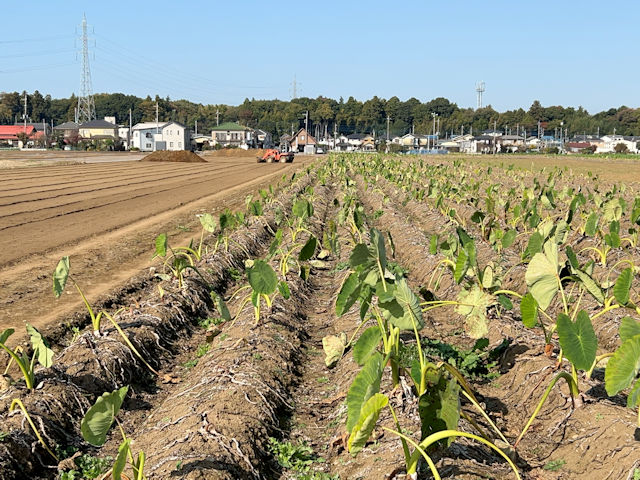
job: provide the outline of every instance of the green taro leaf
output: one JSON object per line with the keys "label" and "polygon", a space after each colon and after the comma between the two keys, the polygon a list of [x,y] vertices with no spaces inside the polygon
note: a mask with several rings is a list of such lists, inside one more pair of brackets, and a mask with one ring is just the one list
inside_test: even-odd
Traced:
{"label": "green taro leaf", "polygon": [[325,364],[329,369],[336,365],[342,357],[346,347],[347,340],[345,334],[341,333],[340,335],[330,335],[323,337],[322,342],[323,348],[325,355]]}
{"label": "green taro leaf", "polygon": [[622,343],[631,338],[637,335],[640,335],[640,322],[639,322],[628,316],[626,316],[621,320],[621,324],[619,330],[619,335]]}
{"label": "green taro leaf", "polygon": [[351,267],[355,269],[357,267],[361,265],[366,265],[374,260],[368,248],[365,244],[357,244],[354,248],[349,258],[349,263]]}
{"label": "green taro leaf", "polygon": [[456,306],[456,312],[465,316],[465,324],[467,333],[473,338],[481,338],[487,335],[488,331],[488,322],[486,316],[487,308],[495,303],[494,297],[484,291],[474,284],[470,290],[461,290],[456,300],[461,304]]}
{"label": "green taro leaf", "polygon": [[275,292],[278,280],[275,272],[271,266],[266,261],[258,259],[254,261],[253,266],[247,270],[248,280],[250,285],[255,293],[269,295]]}
{"label": "green taro leaf", "polygon": [[51,367],[53,359],[54,353],[50,348],[48,343],[46,340],[35,327],[34,327],[28,323],[26,325],[26,330],[30,337],[30,342],[34,351],[37,355],[38,362],[45,368]]}
{"label": "green taro leaf", "polygon": [[347,444],[348,451],[354,456],[362,450],[374,429],[378,421],[381,410],[388,405],[388,396],[377,393],[366,401],[361,410],[360,416],[357,422],[351,431]]}
{"label": "green taro leaf", "polygon": [[627,400],[627,408],[632,408],[637,407],[640,399],[640,380],[637,380],[628,395]]}
{"label": "green taro leaf", "polygon": [[167,253],[168,243],[167,233],[162,233],[156,237],[155,242],[155,254],[161,257],[165,257]]}
{"label": "green taro leaf", "polygon": [[626,305],[629,301],[630,297],[630,291],[632,283],[633,277],[633,271],[630,267],[621,272],[615,283],[613,290],[615,298],[618,303],[622,305]]}
{"label": "green taro leaf", "polygon": [[[460,417],[460,409],[459,392],[460,388],[455,379],[447,380],[442,374],[437,382],[428,388],[424,394],[419,398],[418,408],[422,425],[421,440],[436,432],[446,430],[456,430]],[[444,447],[449,445],[454,439],[450,438],[441,441]]]}
{"label": "green taro leaf", "polygon": [[289,299],[291,295],[290,290],[288,285],[285,281],[281,281],[279,282],[278,283],[278,290],[284,299]]}
{"label": "green taro leaf", "polygon": [[101,446],[105,443],[107,434],[116,417],[127,394],[129,386],[125,386],[110,393],[105,393],[100,396],[92,407],[90,407],[81,422],[81,432],[85,441],[95,446]]}
{"label": "green taro leaf", "polygon": [[421,330],[424,326],[423,318],[419,300],[410,288],[405,278],[402,278],[396,282],[396,286],[394,292],[395,301],[402,307],[403,312],[402,316],[393,316],[389,319],[392,324],[402,330],[413,330],[415,325],[416,330]]}
{"label": "green taro leaf", "polygon": [[605,300],[604,295],[600,287],[591,276],[584,272],[580,270],[576,270],[575,273],[590,294],[601,304],[603,304]]}
{"label": "green taro leaf", "polygon": [[313,215],[313,205],[305,199],[299,199],[293,204],[292,211],[293,215],[297,217],[302,219],[310,217]]}
{"label": "green taro leaf", "polygon": [[523,323],[527,328],[532,328],[536,326],[538,317],[538,305],[535,299],[531,294],[532,293],[527,293],[521,300],[520,305],[521,315]]}
{"label": "green taro leaf", "polygon": [[598,217],[598,213],[594,212],[589,215],[589,216],[585,224],[585,234],[588,236],[594,236],[597,230],[598,222],[599,218]]}
{"label": "green taro leaf", "polygon": [[314,256],[317,245],[317,240],[315,236],[311,235],[305,244],[300,251],[298,257],[299,261],[304,261],[308,260]]}
{"label": "green taro leaf", "polygon": [[513,304],[511,300],[506,296],[502,294],[501,294],[499,295],[498,295],[497,299],[501,306],[506,310],[512,310],[513,308]]}
{"label": "green taro leaf", "polygon": [[438,238],[437,234],[432,234],[430,237],[430,241],[429,252],[432,256],[433,255],[437,254],[438,246]]}
{"label": "green taro leaf", "polygon": [[454,272],[454,279],[459,285],[464,277],[469,267],[469,259],[467,254],[464,249],[460,249],[457,259]]}
{"label": "green taro leaf", "polygon": [[558,275],[557,246],[553,243],[547,242],[545,245],[545,253],[536,253],[529,264],[525,276],[526,281],[530,292],[536,300],[541,309],[546,310],[552,301],[557,292],[559,287],[558,280]]}
{"label": "green taro leaf", "polygon": [[201,215],[200,214],[199,219],[201,224],[204,230],[211,233],[215,230],[217,225],[215,219],[212,215],[208,213],[205,213]]}
{"label": "green taro leaf", "polygon": [[345,280],[336,299],[336,315],[341,316],[349,310],[360,296],[361,286],[357,273],[351,273]]}
{"label": "green taro leaf", "polygon": [[503,236],[501,241],[503,250],[504,249],[506,249],[512,246],[516,238],[516,234],[517,234],[516,230],[512,229],[509,229]]}
{"label": "green taro leaf", "polygon": [[371,247],[373,259],[378,261],[380,263],[383,273],[386,269],[387,265],[386,253],[384,241],[384,238],[380,231],[376,229],[372,229],[370,232]]}
{"label": "green taro leaf", "polygon": [[587,371],[591,368],[595,360],[597,351],[597,339],[590,318],[586,311],[582,310],[577,313],[576,321],[572,322],[568,315],[561,313],[558,318],[557,323],[557,329],[560,345],[566,358],[573,364],[576,369]]}
{"label": "green taro leaf", "polygon": [[130,452],[130,439],[126,439],[120,444],[118,451],[112,470],[112,476],[113,480],[122,480],[122,475],[126,466],[128,455],[129,450]]}
{"label": "green taro leaf", "polygon": [[350,434],[359,419],[362,408],[366,401],[375,394],[379,392],[381,379],[384,366],[382,356],[378,353],[374,353],[369,359],[365,365],[357,375],[349,388],[347,395],[347,421],[346,428]]}
{"label": "green taro leaf", "polygon": [[53,289],[55,297],[59,298],[63,291],[66,285],[67,280],[69,275],[70,265],[69,257],[64,255],[59,262],[53,274]]}
{"label": "green taro leaf", "polygon": [[9,329],[5,329],[0,335],[0,343],[5,344],[7,340],[15,331],[13,328],[7,328]]}
{"label": "green taro leaf", "polygon": [[382,339],[382,335],[378,326],[373,326],[366,329],[361,335],[353,347],[353,357],[357,364],[363,366],[370,357],[375,351]]}
{"label": "green taro leaf", "polygon": [[544,240],[541,234],[536,231],[530,237],[526,248],[523,254],[523,258],[529,258],[533,256],[538,253],[542,252],[542,249]]}
{"label": "green taro leaf", "polygon": [[611,396],[615,395],[622,390],[628,388],[637,375],[640,368],[640,336],[635,336],[626,340],[615,352],[607,364],[605,372],[605,387],[608,395]]}
{"label": "green taro leaf", "polygon": [[573,249],[569,246],[567,246],[565,250],[569,261],[569,263],[574,272],[576,270],[579,268],[579,263],[576,255]]}

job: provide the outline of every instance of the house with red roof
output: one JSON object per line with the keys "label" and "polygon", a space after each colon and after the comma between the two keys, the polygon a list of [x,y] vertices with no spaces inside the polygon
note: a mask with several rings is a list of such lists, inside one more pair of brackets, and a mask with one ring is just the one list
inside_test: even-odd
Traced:
{"label": "house with red roof", "polygon": [[27,142],[35,140],[43,136],[44,132],[37,132],[33,125],[27,125],[26,127],[23,125],[0,125],[0,145],[14,147],[22,148],[25,146],[20,138],[22,133],[26,134],[28,138]]}

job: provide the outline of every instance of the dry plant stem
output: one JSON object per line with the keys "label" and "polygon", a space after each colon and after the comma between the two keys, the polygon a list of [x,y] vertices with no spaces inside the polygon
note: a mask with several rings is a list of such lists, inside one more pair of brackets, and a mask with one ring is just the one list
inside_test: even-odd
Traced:
{"label": "dry plant stem", "polygon": [[48,453],[58,462],[60,461],[59,459],[52,451],[44,441],[38,430],[33,422],[24,405],[20,399],[14,399],[11,404],[9,410],[10,412],[15,410],[17,405],[21,410],[27,420],[33,431],[39,441],[43,446]]}

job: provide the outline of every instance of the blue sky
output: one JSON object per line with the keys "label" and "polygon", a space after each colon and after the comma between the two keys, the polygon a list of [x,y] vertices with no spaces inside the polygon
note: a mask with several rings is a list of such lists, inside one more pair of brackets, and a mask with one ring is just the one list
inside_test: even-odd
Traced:
{"label": "blue sky", "polygon": [[366,99],[376,95],[380,97],[418,98],[423,102],[442,95],[462,107],[476,107],[475,83],[482,80],[486,83],[484,102],[499,110],[527,107],[537,98],[545,105],[583,106],[592,113],[621,105],[640,107],[638,46],[640,2],[632,1],[474,1],[327,1],[321,2],[199,1],[59,2],[32,0],[26,5],[16,1],[3,5],[3,22],[0,31],[0,91],[38,91],[60,98],[80,91],[79,25],[85,12],[90,26],[90,62],[94,92],[116,92],[187,99],[207,104],[240,104],[245,98],[268,99],[290,99],[293,76],[298,80],[298,96]]}

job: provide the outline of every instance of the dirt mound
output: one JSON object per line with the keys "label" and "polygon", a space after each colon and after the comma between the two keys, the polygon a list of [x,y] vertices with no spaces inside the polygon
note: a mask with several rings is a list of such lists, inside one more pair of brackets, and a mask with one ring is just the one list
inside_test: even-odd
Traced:
{"label": "dirt mound", "polygon": [[156,151],[142,158],[140,161],[157,162],[170,162],[193,163],[208,163],[202,158],[193,152],[187,151]]}
{"label": "dirt mound", "polygon": [[230,158],[252,156],[262,156],[265,150],[261,149],[254,149],[246,150],[238,148],[222,148],[224,149],[208,151],[204,153],[205,156]]}

